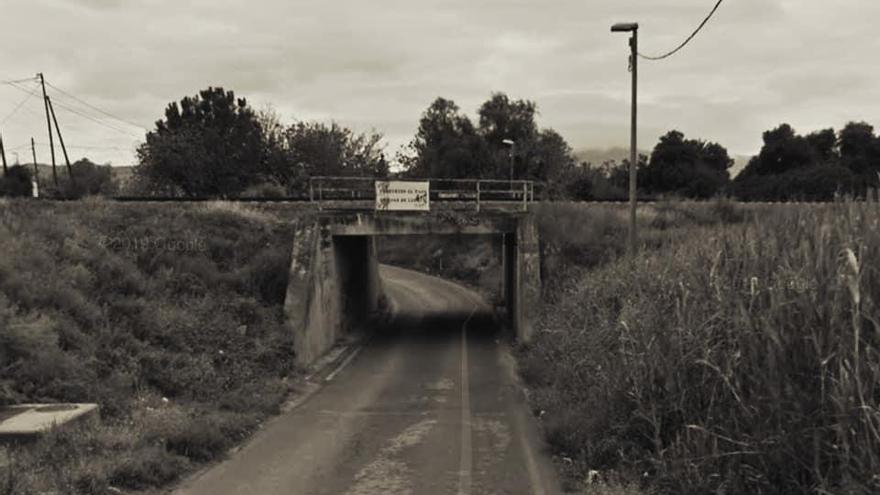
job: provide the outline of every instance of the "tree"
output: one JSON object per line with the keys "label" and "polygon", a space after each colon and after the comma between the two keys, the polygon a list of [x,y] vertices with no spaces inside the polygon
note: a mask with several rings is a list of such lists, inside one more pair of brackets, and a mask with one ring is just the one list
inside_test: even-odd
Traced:
{"label": "tree", "polygon": [[435,100],[422,115],[415,137],[408,146],[409,153],[402,153],[397,157],[404,167],[406,174],[411,177],[431,177],[454,178],[492,176],[494,171],[489,168],[493,165],[488,148],[468,117],[461,114],[457,105],[452,101],[440,97]]}
{"label": "tree", "polygon": [[537,108],[535,103],[527,100],[517,100],[511,101],[505,93],[497,92],[491,95],[490,99],[483,103],[479,110],[479,131],[488,144],[496,148],[502,147],[502,143],[506,138],[518,143],[524,143],[534,141],[538,133],[538,129],[535,120]]}
{"label": "tree", "polygon": [[825,163],[830,163],[839,158],[839,152],[837,140],[837,136],[833,128],[829,128],[814,132],[806,136],[807,141],[814,151],[819,161]]}
{"label": "tree", "polygon": [[9,167],[5,176],[0,177],[0,196],[17,197],[30,197],[32,194],[32,174],[30,169],[26,166],[17,164]]}
{"label": "tree", "polygon": [[308,178],[313,176],[368,177],[386,177],[389,172],[389,167],[382,152],[382,135],[374,132],[358,134],[336,123],[326,124],[314,122],[298,122],[288,127],[268,133],[269,138],[266,143],[266,170],[271,179],[291,192],[304,191],[308,183]]}
{"label": "tree", "polygon": [[782,124],[776,128],[763,133],[763,145],[759,155],[748,164],[739,176],[778,174],[801,168],[808,168],[819,161],[819,154],[806,138],[798,135],[790,125]]}
{"label": "tree", "polygon": [[864,122],[849,122],[840,132],[839,138],[840,158],[841,164],[848,169],[857,177],[858,189],[863,190],[866,186],[877,187],[880,180],[878,176],[880,172],[880,137],[874,137],[874,127]]}
{"label": "tree", "polygon": [[681,132],[673,130],[662,136],[652,152],[649,162],[643,172],[639,172],[639,183],[649,193],[671,193],[694,198],[707,198],[719,193],[729,180],[728,169],[734,164],[724,147],[716,143],[708,143],[698,140],[687,140]]}
{"label": "tree", "polygon": [[139,164],[135,172],[142,177],[152,190],[163,190],[188,196],[203,196],[218,197],[235,195],[260,180],[264,155],[262,128],[254,112],[243,98],[236,99],[233,92],[211,87],[192,97],[185,97],[178,103],[170,103],[165,111],[165,118],[156,123],[156,129],[147,134],[145,143],[138,148]]}
{"label": "tree", "polygon": [[759,154],[751,159],[745,168],[736,178],[733,185],[733,191],[736,197],[746,200],[829,200],[840,194],[851,194],[857,191],[859,169],[864,170],[873,137],[873,129],[866,124],[849,124],[837,136],[832,128],[817,131],[804,136],[799,135],[787,124],[783,124],[763,134],[764,144]]}
{"label": "tree", "polygon": [[[416,135],[408,147],[408,153],[400,153],[399,158],[409,176],[416,177],[483,178],[509,179],[511,171],[511,152],[513,161],[513,178],[533,180],[544,183],[543,191],[552,198],[564,194],[569,190],[565,185],[575,167],[572,150],[561,135],[552,129],[539,130],[535,120],[537,108],[534,102],[523,100],[512,100],[503,93],[494,93],[479,108],[479,126],[475,127],[469,118],[461,113],[459,107],[452,101],[441,97],[436,99],[422,115]],[[503,142],[511,139],[515,144],[513,149]]]}
{"label": "tree", "polygon": [[116,189],[116,185],[113,180],[111,166],[109,165],[98,165],[86,158],[82,158],[71,165],[71,170],[73,177],[72,183],[66,174],[62,177],[59,185],[63,196],[69,198],[79,198],[91,195],[108,195],[114,193]]}

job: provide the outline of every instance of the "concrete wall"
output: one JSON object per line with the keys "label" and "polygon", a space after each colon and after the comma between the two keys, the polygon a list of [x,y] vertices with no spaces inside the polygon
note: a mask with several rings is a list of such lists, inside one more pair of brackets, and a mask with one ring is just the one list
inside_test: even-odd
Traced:
{"label": "concrete wall", "polygon": [[531,319],[539,302],[540,284],[538,233],[530,214],[489,214],[440,212],[435,214],[393,214],[351,213],[323,214],[317,221],[296,226],[288,286],[284,308],[287,324],[293,333],[297,360],[300,365],[308,365],[332,347],[341,336],[356,329],[378,310],[382,293],[374,235],[431,234],[502,234],[504,238],[504,284],[510,323],[518,340],[527,341],[532,337]]}

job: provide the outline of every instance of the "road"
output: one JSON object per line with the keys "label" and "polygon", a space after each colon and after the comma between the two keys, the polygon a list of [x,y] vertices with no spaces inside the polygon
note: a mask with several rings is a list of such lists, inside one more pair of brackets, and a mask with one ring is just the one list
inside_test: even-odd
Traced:
{"label": "road", "polygon": [[489,309],[478,295],[458,285],[412,271],[382,265],[380,272],[396,318],[339,367],[317,378],[324,386],[299,406],[270,421],[247,445],[224,461],[181,485],[175,493],[182,495],[284,494],[323,495],[556,494],[560,493],[554,471],[515,380],[511,360],[487,316]]}

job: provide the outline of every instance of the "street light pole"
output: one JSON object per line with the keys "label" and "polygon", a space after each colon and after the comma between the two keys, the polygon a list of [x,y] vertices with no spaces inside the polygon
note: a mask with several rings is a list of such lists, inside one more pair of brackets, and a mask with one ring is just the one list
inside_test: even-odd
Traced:
{"label": "street light pole", "polygon": [[631,134],[630,149],[629,182],[630,222],[629,235],[629,252],[631,256],[635,256],[637,243],[636,221],[637,199],[637,163],[638,159],[637,144],[637,96],[638,52],[638,23],[622,23],[612,26],[611,32],[631,32],[629,43],[631,49],[630,60],[630,68],[632,75],[631,92]]}
{"label": "street light pole", "polygon": [[501,142],[504,144],[510,146],[509,163],[509,178],[511,190],[512,190],[512,184],[514,175],[514,171],[515,149],[516,143],[511,139],[505,139]]}

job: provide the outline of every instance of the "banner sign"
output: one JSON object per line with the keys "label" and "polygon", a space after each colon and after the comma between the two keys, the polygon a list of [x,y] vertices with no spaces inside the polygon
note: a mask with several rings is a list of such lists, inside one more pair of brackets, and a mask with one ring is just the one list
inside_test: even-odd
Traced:
{"label": "banner sign", "polygon": [[375,181],[376,193],[376,204],[375,209],[381,211],[427,211],[430,209],[429,202],[429,181]]}

